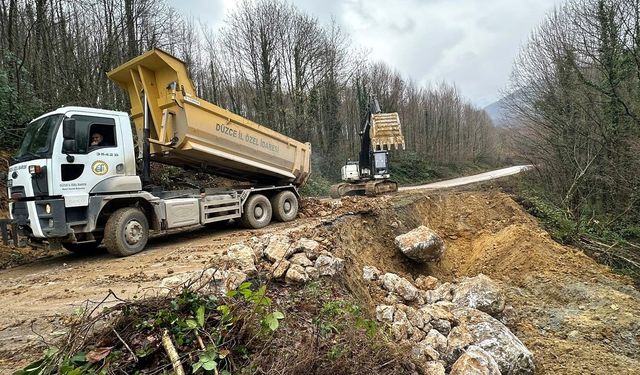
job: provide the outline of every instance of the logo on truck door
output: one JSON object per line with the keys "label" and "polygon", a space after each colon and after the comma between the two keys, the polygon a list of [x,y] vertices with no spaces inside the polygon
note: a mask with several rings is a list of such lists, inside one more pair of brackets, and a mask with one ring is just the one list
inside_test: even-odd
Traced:
{"label": "logo on truck door", "polygon": [[108,171],[109,170],[108,165],[103,161],[99,160],[97,161],[96,161],[92,164],[91,169],[93,173],[99,176],[105,175]]}

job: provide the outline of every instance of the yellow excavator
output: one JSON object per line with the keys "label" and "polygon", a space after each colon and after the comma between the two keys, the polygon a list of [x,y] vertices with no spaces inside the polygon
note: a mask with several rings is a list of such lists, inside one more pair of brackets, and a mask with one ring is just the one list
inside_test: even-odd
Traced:
{"label": "yellow excavator", "polygon": [[348,195],[364,195],[371,196],[398,191],[398,186],[397,182],[390,180],[389,163],[389,151],[393,146],[397,151],[400,147],[405,150],[405,142],[398,113],[382,113],[377,98],[370,96],[368,112],[363,121],[362,129],[359,134],[361,138],[361,147],[358,161],[348,161],[341,169],[342,182],[332,186],[330,193],[332,198],[337,198]]}

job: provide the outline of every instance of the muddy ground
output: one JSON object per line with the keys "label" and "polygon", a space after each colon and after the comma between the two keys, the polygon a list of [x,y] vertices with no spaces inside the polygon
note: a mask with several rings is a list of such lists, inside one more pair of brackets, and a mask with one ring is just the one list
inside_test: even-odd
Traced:
{"label": "muddy ground", "polygon": [[[64,323],[73,317],[86,301],[100,301],[111,290],[122,298],[138,298],[159,292],[159,282],[170,274],[201,269],[231,244],[269,233],[294,232],[310,236],[329,244],[337,255],[346,259],[346,282],[365,307],[370,302],[361,278],[362,265],[373,265],[384,271],[415,277],[421,274],[429,274],[444,280],[483,273],[500,282],[516,312],[508,325],[534,354],[538,374],[640,374],[640,293],[631,286],[631,281],[613,273],[607,268],[596,263],[576,249],[559,245],[525,212],[510,197],[498,192],[455,191],[434,193],[413,192],[378,198],[345,198],[341,200],[312,200],[307,202],[300,219],[288,224],[275,224],[261,230],[248,231],[231,227],[215,231],[204,229],[153,240],[144,253],[126,258],[113,258],[103,250],[90,254],[57,254],[0,272],[0,303],[5,311],[0,317],[0,374],[16,369],[39,355],[48,343],[64,332]],[[429,266],[418,266],[399,254],[393,245],[393,237],[423,223],[443,235],[448,249],[440,262]]]}

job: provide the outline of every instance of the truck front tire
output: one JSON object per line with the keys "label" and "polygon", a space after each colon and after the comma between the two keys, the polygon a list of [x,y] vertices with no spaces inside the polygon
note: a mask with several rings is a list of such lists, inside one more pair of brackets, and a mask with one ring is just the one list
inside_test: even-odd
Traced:
{"label": "truck front tire", "polygon": [[271,203],[273,211],[273,217],[277,220],[282,222],[286,222],[294,220],[297,217],[299,204],[296,196],[293,192],[289,190],[285,190],[278,193],[271,198]]}
{"label": "truck front tire", "polygon": [[143,212],[137,208],[128,207],[119,209],[110,216],[105,226],[104,235],[104,243],[107,249],[112,255],[122,257],[132,255],[139,252],[144,249],[148,240],[149,232],[148,220]]}
{"label": "truck front tire", "polygon": [[272,216],[272,207],[270,201],[263,194],[253,194],[245,201],[243,212],[240,220],[243,226],[247,228],[259,229],[264,227],[270,223]]}

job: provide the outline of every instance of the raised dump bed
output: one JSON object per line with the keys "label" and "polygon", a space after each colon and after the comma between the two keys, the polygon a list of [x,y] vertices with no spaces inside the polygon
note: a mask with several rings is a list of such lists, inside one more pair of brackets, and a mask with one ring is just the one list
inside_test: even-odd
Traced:
{"label": "raised dump bed", "polygon": [[281,185],[285,184],[302,185],[309,176],[311,147],[309,143],[302,143],[258,124],[197,97],[195,87],[190,79],[184,62],[159,49],[154,49],[127,62],[108,73],[109,78],[115,81],[129,93],[131,104],[131,116],[136,128],[141,151],[143,138],[145,98],[149,107],[150,151],[152,160],[185,168],[200,168],[216,174],[266,185],[271,184]]}

